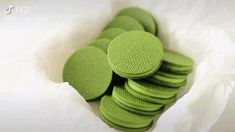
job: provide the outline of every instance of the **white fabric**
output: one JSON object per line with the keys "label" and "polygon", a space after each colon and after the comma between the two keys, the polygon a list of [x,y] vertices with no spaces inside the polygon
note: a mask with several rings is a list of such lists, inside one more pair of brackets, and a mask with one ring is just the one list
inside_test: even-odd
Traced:
{"label": "white fabric", "polygon": [[2,1],[0,5],[1,12],[0,25],[0,119],[0,131],[7,132],[68,132],[87,131],[91,132],[98,131],[103,132],[116,131],[108,126],[97,116],[98,103],[94,102],[89,104],[70,86],[66,83],[61,83],[61,78],[62,68],[69,55],[78,48],[85,46],[88,42],[92,41],[101,31],[103,26],[114,16],[117,11],[125,7],[132,6],[138,6],[150,11],[157,20],[160,32],[159,34],[165,48],[177,51],[189,56],[195,61],[195,67],[193,72],[189,77],[187,85],[182,93],[189,91],[172,106],[167,111],[163,113],[150,131],[161,132],[219,132],[223,131],[230,132],[234,131],[235,113],[235,91],[234,93],[235,81],[235,1],[231,0],[225,0],[221,1],[217,0],[155,0],[88,0],[77,0],[55,1],[55,2],[44,0],[35,1],[31,0],[17,1],[16,0],[11,3],[17,8],[24,7],[25,10],[21,12],[14,12],[6,17],[4,10],[10,2]]}

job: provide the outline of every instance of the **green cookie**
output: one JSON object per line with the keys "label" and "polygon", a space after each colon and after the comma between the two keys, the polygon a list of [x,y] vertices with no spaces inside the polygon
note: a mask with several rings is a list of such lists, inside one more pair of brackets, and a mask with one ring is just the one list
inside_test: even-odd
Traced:
{"label": "green cookie", "polygon": [[105,118],[101,112],[102,111],[99,111],[99,115],[101,119],[111,127],[112,127],[124,132],[143,132],[151,128],[152,124],[153,124],[153,122],[147,126],[146,127],[138,128],[130,128],[121,126],[114,123]]}
{"label": "green cookie", "polygon": [[145,79],[145,80],[150,82],[156,85],[157,85],[173,88],[179,88],[185,85],[187,81],[186,82],[186,78],[183,82],[179,83],[172,83],[161,81],[160,80],[153,77],[149,77]]}
{"label": "green cookie", "polygon": [[135,109],[124,104],[120,102],[115,98],[113,98],[113,101],[120,107],[126,110],[137,114],[155,116],[161,113],[164,109],[164,107],[160,108],[159,110],[153,111],[144,111],[136,109]]}
{"label": "green cookie", "polygon": [[178,91],[178,89],[170,88],[153,84],[143,80],[136,80],[134,81],[129,79],[128,82],[127,81],[129,87],[137,92],[141,93],[141,94],[153,97],[160,98],[170,98],[176,95]]}
{"label": "green cookie", "polygon": [[161,75],[157,74],[152,75],[151,77],[160,81],[162,81],[168,83],[174,83],[172,84],[177,83],[175,84],[180,83],[186,82],[184,81],[187,79],[183,78],[173,78],[165,77]]}
{"label": "green cookie", "polygon": [[145,30],[146,31],[151,33],[154,34],[156,33],[156,27],[155,22],[151,14],[145,10],[142,9],[137,7],[129,7],[131,8],[127,8],[120,11],[117,15],[118,16],[127,16],[131,17],[135,19],[140,23],[142,24]]}
{"label": "green cookie", "polygon": [[119,16],[115,18],[112,21],[107,24],[107,25],[104,29],[106,30],[112,28],[119,28],[124,29],[129,31],[132,30],[140,30],[144,31],[144,28],[143,27],[138,21],[131,17],[125,16]]}
{"label": "green cookie", "polygon": [[192,67],[190,66],[178,66],[163,62],[163,63],[160,68],[161,70],[170,72],[176,74],[181,75],[185,75],[189,74],[192,70]]}
{"label": "green cookie", "polygon": [[186,78],[173,78],[165,77],[161,75],[157,74],[155,74],[150,77],[145,79],[148,80],[149,80],[154,83],[159,85],[168,87],[172,87],[176,88],[184,86],[186,83]]}
{"label": "green cookie", "polygon": [[125,88],[128,92],[134,96],[143,100],[145,100],[153,103],[164,104],[168,104],[173,102],[176,101],[176,95],[173,96],[168,98],[162,98],[154,97],[146,95],[143,94],[136,91],[129,86],[128,83],[125,83]]}
{"label": "green cookie", "polygon": [[102,96],[100,107],[100,115],[109,122],[113,124],[115,124],[122,127],[132,129],[132,128],[137,129],[139,129],[148,128],[151,123],[152,123],[154,116],[149,116],[136,114],[128,111],[120,107],[114,102],[110,96],[104,96],[103,98]]}
{"label": "green cookie", "polygon": [[94,41],[89,44],[89,46],[93,46],[101,49],[105,52],[107,52],[108,47],[111,41],[112,40],[106,39],[98,39]]}
{"label": "green cookie", "polygon": [[98,38],[104,38],[112,40],[117,36],[122,33],[126,32],[126,30],[119,28],[111,28],[109,29],[108,29],[102,32]]}
{"label": "green cookie", "polygon": [[124,109],[129,110],[127,111],[133,112],[139,114],[151,115],[155,115],[161,112],[163,107],[164,106],[160,104],[156,104],[152,103],[142,100],[139,99],[132,95],[127,91],[126,90],[123,86],[115,86],[113,90],[112,97],[112,98],[118,105]]}
{"label": "green cookie", "polygon": [[135,79],[144,78],[151,75],[157,71],[161,64],[163,53],[163,47],[159,39],[153,35],[149,33],[142,31],[132,31],[124,33],[123,33],[116,37],[110,44],[107,54],[109,63],[111,67],[114,71],[116,73],[122,77],[126,78]]}
{"label": "green cookie", "polygon": [[193,61],[189,58],[181,54],[176,52],[170,51],[165,50],[164,52],[163,59],[164,63],[165,63],[176,66],[180,67],[184,67],[192,69],[193,65]]}
{"label": "green cookie", "polygon": [[153,16],[153,18],[155,25],[156,29],[154,30],[156,30],[155,35],[158,36],[158,25],[156,20]]}
{"label": "green cookie", "polygon": [[185,79],[188,77],[186,75],[182,75],[173,73],[166,71],[159,70],[155,73],[158,75],[162,75],[161,76],[169,78],[181,79]]}
{"label": "green cookie", "polygon": [[105,52],[98,48],[94,47],[87,47],[78,50],[68,59],[64,67],[63,72],[63,79],[65,82],[69,82],[69,84],[75,88],[86,100],[90,100],[95,99],[99,97],[106,91],[109,86],[111,82],[112,76],[112,70],[109,65],[107,59]]}

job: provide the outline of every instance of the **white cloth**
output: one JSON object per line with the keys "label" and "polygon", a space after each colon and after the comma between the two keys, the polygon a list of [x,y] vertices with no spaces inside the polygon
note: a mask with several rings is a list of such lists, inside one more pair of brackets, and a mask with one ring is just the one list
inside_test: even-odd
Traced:
{"label": "white cloth", "polygon": [[0,27],[0,117],[0,131],[7,132],[57,132],[98,131],[107,132],[116,130],[109,127],[97,116],[96,111],[98,106],[95,102],[89,104],[70,86],[66,83],[61,83],[61,78],[62,68],[69,55],[78,48],[85,46],[88,42],[92,41],[101,31],[103,26],[122,8],[130,6],[138,6],[150,11],[157,20],[159,28],[159,36],[163,43],[165,48],[177,51],[189,56],[195,61],[195,65],[193,73],[189,77],[187,86],[183,92],[190,90],[161,116],[150,131],[161,132],[219,132],[223,131],[230,132],[234,131],[235,127],[233,124],[235,120],[235,94],[234,90],[235,84],[235,8],[235,1],[231,0],[225,0],[221,1],[217,0],[144,0],[91,0],[87,1],[77,0],[56,1],[56,2],[44,0],[35,1],[31,0],[25,0],[23,1],[13,1],[11,4],[15,7],[13,11],[10,15],[5,15],[3,10],[7,7],[8,2],[2,1],[0,6],[1,10]]}

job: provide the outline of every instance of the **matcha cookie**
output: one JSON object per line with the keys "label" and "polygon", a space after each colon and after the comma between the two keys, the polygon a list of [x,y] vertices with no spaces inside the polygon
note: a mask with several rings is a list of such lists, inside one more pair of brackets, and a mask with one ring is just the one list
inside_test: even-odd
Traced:
{"label": "matcha cookie", "polygon": [[93,46],[101,49],[105,52],[107,52],[108,47],[111,41],[112,40],[106,39],[98,39],[94,41],[89,44],[88,46]]}
{"label": "matcha cookie", "polygon": [[65,82],[69,82],[69,84],[75,88],[86,100],[90,100],[95,99],[99,97],[106,91],[109,86],[111,82],[112,76],[112,70],[109,65],[107,59],[107,57],[104,51],[98,48],[94,47],[88,47],[77,50],[74,54],[71,55],[71,56],[67,61],[64,67],[63,74],[63,79]]}
{"label": "matcha cookie", "polygon": [[160,104],[156,104],[145,101],[138,98],[137,98],[129,93],[123,86],[115,86],[113,90],[112,97],[114,101],[115,102],[121,107],[127,110],[138,114],[151,115],[155,115],[161,112],[163,107],[164,106]]}
{"label": "matcha cookie", "polygon": [[120,129],[140,130],[144,130],[148,129],[151,125],[154,117],[152,116],[141,115],[130,112],[120,107],[114,102],[110,96],[105,96],[103,97],[102,97],[99,111],[100,113],[101,118],[108,124],[113,127]]}
{"label": "matcha cookie", "polygon": [[104,31],[99,35],[98,39],[103,38],[109,39],[112,40],[120,34],[125,32],[128,31],[120,28],[111,28],[109,29],[108,29]]}
{"label": "matcha cookie", "polygon": [[138,21],[131,17],[125,16],[119,16],[115,18],[110,22],[109,22],[105,28],[103,29],[106,30],[112,28],[120,28],[128,31],[133,30],[140,30],[144,31],[144,28],[143,27]]}
{"label": "matcha cookie", "polygon": [[163,55],[163,47],[159,39],[153,35],[149,33],[142,31],[132,31],[124,33],[123,33],[115,38],[110,44],[107,54],[109,63],[114,72],[121,76],[121,77],[135,79],[144,78],[153,74],[157,71],[161,64]]}
{"label": "matcha cookie", "polygon": [[127,8],[120,11],[117,15],[118,16],[127,16],[131,17],[135,19],[140,23],[142,24],[145,30],[145,31],[149,32],[153,34],[156,34],[156,28],[157,30],[156,26],[158,25],[156,25],[154,20],[151,14],[145,10],[137,7],[129,7],[131,8]]}

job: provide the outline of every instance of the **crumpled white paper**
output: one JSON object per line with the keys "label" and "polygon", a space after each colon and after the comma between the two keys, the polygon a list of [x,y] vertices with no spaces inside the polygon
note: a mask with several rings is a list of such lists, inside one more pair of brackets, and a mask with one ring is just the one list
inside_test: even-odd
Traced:
{"label": "crumpled white paper", "polygon": [[[193,73],[189,76],[188,83],[181,95],[188,90],[190,90],[171,107],[163,113],[150,131],[163,132],[204,132],[208,131],[213,132],[233,132],[235,128],[234,124],[235,118],[234,110],[235,94],[234,90],[235,84],[235,2],[231,0],[218,1],[200,0],[195,1],[183,0],[174,1],[170,0],[128,0],[102,0],[98,1],[94,0],[85,1],[79,0],[75,1],[71,0],[51,2],[42,0],[36,2],[32,0],[25,0],[23,1],[13,1],[13,5],[17,8],[21,8],[26,9],[21,12],[14,12],[7,16],[3,14],[0,19],[0,131],[6,132],[56,132],[99,131],[105,132],[116,131],[104,123],[97,115],[98,104],[95,101],[89,104],[70,86],[66,83],[62,83],[61,78],[62,68],[69,55],[78,48],[85,46],[88,42],[92,41],[101,31],[103,26],[121,9],[130,6],[138,6],[150,11],[157,20],[160,32],[159,35],[166,48],[183,53],[191,57],[195,62],[195,67]],[[9,3],[4,1],[0,6],[2,12],[6,8]]]}

